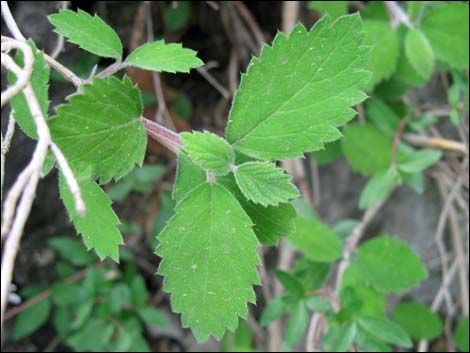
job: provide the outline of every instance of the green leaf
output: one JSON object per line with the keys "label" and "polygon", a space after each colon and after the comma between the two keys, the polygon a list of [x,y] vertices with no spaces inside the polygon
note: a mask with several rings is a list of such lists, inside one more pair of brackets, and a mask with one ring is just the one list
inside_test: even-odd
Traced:
{"label": "green leaf", "polygon": [[82,287],[82,288],[77,284],[57,283],[52,286],[52,297],[55,305],[61,307],[65,307],[77,304],[81,299],[85,299],[86,294],[86,290]]}
{"label": "green leaf", "polygon": [[446,6],[435,10],[428,13],[422,20],[421,25],[421,29],[428,38],[435,53],[437,59],[446,63],[453,68],[460,69],[468,69],[469,65],[469,9],[468,4],[460,2],[451,2]]}
{"label": "green leaf", "polygon": [[298,343],[305,333],[307,329],[308,324],[309,320],[309,313],[304,301],[299,301],[294,307],[290,316],[289,320],[287,324],[284,340],[285,346],[289,349],[294,347]]}
{"label": "green leaf", "polygon": [[392,28],[388,19],[387,21],[367,20],[364,21],[364,28],[366,35],[365,34],[364,44],[372,46],[373,50],[368,68],[373,73],[372,78],[369,84],[369,89],[371,89],[381,81],[390,77],[396,69],[399,53],[399,45],[396,31]]}
{"label": "green leaf", "polygon": [[325,144],[324,149],[312,152],[312,159],[318,163],[318,165],[322,165],[332,163],[339,159],[342,155],[341,142],[338,140],[333,142]]}
{"label": "green leaf", "polygon": [[442,156],[442,152],[438,150],[423,150],[410,153],[398,164],[398,169],[403,172],[412,174],[421,172],[438,162]]}
{"label": "green leaf", "polygon": [[374,97],[366,101],[366,116],[367,120],[371,122],[376,127],[380,130],[388,134],[394,134],[399,125],[400,121],[400,117],[386,104],[381,100],[375,97]]}
{"label": "green leaf", "polygon": [[188,73],[192,69],[203,65],[203,62],[196,56],[196,52],[189,49],[183,48],[181,44],[177,43],[166,44],[163,39],[152,43],[147,43],[134,50],[126,59],[124,63],[127,65],[160,72],[167,72],[171,73],[182,72]]}
{"label": "green leaf", "polygon": [[197,165],[189,158],[180,152],[178,155],[178,161],[175,181],[174,183],[172,196],[174,200],[178,201],[185,197],[188,193],[206,181],[206,172]]}
{"label": "green leaf", "polygon": [[395,183],[397,177],[397,173],[395,169],[389,167],[389,169],[375,173],[369,180],[361,194],[359,204],[359,209],[366,209],[376,204],[386,198],[390,193]]}
{"label": "green leaf", "polygon": [[164,14],[165,24],[167,28],[170,32],[176,32],[182,29],[187,23],[190,17],[191,13],[191,1],[178,1],[177,3],[173,3],[165,5]]}
{"label": "green leaf", "polygon": [[346,14],[348,9],[348,1],[308,1],[307,7],[310,9],[319,11],[322,14],[326,14],[330,15],[332,19],[337,19],[337,18]]}
{"label": "green leaf", "polygon": [[131,305],[131,293],[129,287],[123,283],[119,283],[112,289],[109,296],[110,300],[110,307],[111,311],[114,315],[118,315],[123,309]]}
{"label": "green leaf", "polygon": [[94,248],[101,260],[108,256],[115,261],[119,261],[119,245],[123,244],[123,239],[117,227],[121,223],[111,207],[111,201],[101,187],[93,181],[86,180],[79,182],[81,192],[86,208],[86,215],[80,216],[76,213],[74,200],[72,195],[62,174],[59,180],[60,194],[77,232],[83,236],[83,240],[87,249]]}
{"label": "green leaf", "polygon": [[85,11],[79,10],[76,12],[69,10],[60,10],[58,14],[53,14],[48,17],[49,21],[55,26],[55,32],[67,38],[69,42],[79,45],[81,48],[99,56],[120,59],[122,55],[122,44],[116,32],[99,17],[96,15],[93,17]]}
{"label": "green leaf", "polygon": [[13,330],[13,337],[15,340],[19,340],[29,335],[37,330],[46,323],[49,317],[50,312],[51,308],[51,302],[50,298],[47,298],[20,312],[16,318]]}
{"label": "green leaf", "polygon": [[406,331],[411,338],[416,339],[424,339],[428,340],[433,339],[441,335],[443,328],[442,322],[439,316],[431,311],[428,306],[422,304],[410,302],[402,302],[393,309],[392,317],[393,321]]}
{"label": "green leaf", "polygon": [[312,296],[306,299],[306,304],[307,308],[314,312],[326,312],[333,311],[332,307],[329,301],[319,296]]}
{"label": "green leaf", "polygon": [[153,307],[149,306],[146,306],[138,309],[138,314],[141,319],[145,324],[158,327],[167,328],[171,327],[172,325],[170,320],[165,313]]}
{"label": "green leaf", "polygon": [[418,29],[412,29],[407,32],[405,39],[405,51],[408,59],[411,64],[417,73],[425,79],[427,80],[431,77],[434,67],[434,52],[429,41],[422,31]]}
{"label": "green leaf", "polygon": [[195,132],[192,133],[184,132],[180,134],[181,139],[184,144],[184,150],[193,161],[202,168],[218,175],[224,175],[228,173],[235,159],[235,155],[233,150],[226,140],[214,134],[207,131],[201,132]]}
{"label": "green leaf", "polygon": [[288,38],[282,33],[278,33],[271,46],[264,46],[260,58],[253,58],[247,73],[242,78],[239,89],[234,98],[227,130],[227,139],[240,152],[252,157],[265,160],[301,157],[304,152],[321,149],[325,143],[333,141],[342,136],[336,128],[348,121],[356,114],[350,107],[364,100],[366,96],[362,91],[369,79],[369,74],[366,70],[370,49],[362,46],[363,35],[361,21],[358,15],[342,16],[334,24],[328,16],[317,22],[309,33],[302,24],[296,25]]}
{"label": "green leaf", "polygon": [[358,351],[363,352],[389,352],[391,351],[390,347],[385,344],[384,342],[361,329],[358,329],[356,335],[355,340],[357,344]]}
{"label": "green leaf", "polygon": [[396,345],[402,347],[408,348],[412,347],[412,343],[409,337],[405,331],[399,326],[389,320],[384,318],[368,317],[363,317],[357,320],[358,325],[365,331],[375,337],[387,343]]}
{"label": "green leaf", "polygon": [[166,277],[164,283],[164,290],[172,294],[172,307],[174,312],[182,314],[182,327],[191,327],[198,341],[206,341],[211,334],[219,339],[223,336],[226,327],[233,331],[238,325],[238,316],[246,319],[247,313],[246,301],[252,302],[256,300],[252,285],[260,283],[256,266],[260,263],[256,250],[258,242],[251,228],[252,222],[234,197],[223,187],[217,184],[204,183],[190,192],[175,208],[175,216],[168,222],[167,226],[159,236],[160,244],[157,248],[157,255],[162,257],[158,273]]}
{"label": "green leaf", "polygon": [[275,166],[275,164],[268,162],[247,162],[237,167],[234,173],[237,184],[244,195],[247,199],[264,206],[272,205],[276,206],[281,202],[286,202],[291,199],[297,198],[299,195],[297,188],[291,182],[291,176],[287,174],[284,170]]}
{"label": "green leaf", "polygon": [[397,292],[412,289],[427,277],[428,274],[424,265],[419,258],[409,247],[406,243],[391,236],[381,236],[367,241],[359,247],[357,255],[357,263],[359,271],[363,279],[375,288],[387,292]]}
{"label": "green leaf", "polygon": [[390,19],[388,12],[383,1],[369,1],[361,11],[361,17],[366,20],[372,20],[389,21]]}
{"label": "green leaf", "polygon": [[81,329],[66,339],[66,343],[72,347],[76,352],[95,351],[105,351],[105,347],[110,341],[114,331],[114,326],[111,321],[98,318],[93,318],[88,321]]}
{"label": "green leaf", "polygon": [[291,246],[304,253],[310,260],[321,262],[331,262],[338,259],[342,256],[342,244],[334,232],[327,226],[317,219],[307,220],[300,218],[296,218],[296,230],[293,234],[288,236],[287,240]]}
{"label": "green leaf", "polygon": [[322,343],[322,347],[323,351],[328,352],[348,352],[353,342],[357,332],[357,328],[355,322],[346,322],[341,324],[333,324],[330,328]]}
{"label": "green leaf", "polygon": [[291,272],[302,284],[306,291],[313,291],[321,288],[329,276],[331,267],[329,263],[316,262],[311,260],[307,258],[302,258],[295,261],[293,268]]}
{"label": "green leaf", "polygon": [[290,274],[281,270],[276,270],[276,275],[286,292],[292,297],[296,299],[302,299],[305,295],[305,290],[301,282],[297,278]]}
{"label": "green leaf", "polygon": [[130,289],[131,302],[134,308],[140,308],[145,306],[147,299],[147,288],[144,280],[142,276],[138,274],[135,274],[130,281],[129,285]]}
{"label": "green leaf", "polygon": [[95,78],[92,83],[83,86],[83,93],[71,97],[68,104],[58,107],[56,116],[49,121],[53,141],[59,146],[78,177],[83,176],[89,178],[100,178],[101,183],[107,182],[112,178],[119,179],[133,169],[135,164],[142,165],[145,153],[147,137],[145,129],[141,121],[142,105],[138,88],[133,85],[129,78],[125,77],[122,81],[114,77],[110,77],[106,79]]}
{"label": "green leaf", "polygon": [[[30,82],[39,104],[42,113],[45,118],[47,118],[49,105],[48,94],[50,70],[49,66],[45,64],[44,56],[42,52],[37,50],[35,43],[31,39],[26,43],[31,47],[34,61],[30,78]],[[24,93],[21,91],[11,99],[10,104],[15,121],[26,134],[33,139],[37,139],[36,124],[29,109]],[[24,63],[23,53],[19,50],[16,59],[16,63],[21,67],[23,67]],[[15,75],[10,71],[8,74],[8,81],[11,85],[17,80]]]}
{"label": "green leaf", "polygon": [[63,259],[71,263],[76,266],[86,266],[91,264],[95,262],[95,259],[92,254],[86,251],[82,244],[71,238],[66,236],[61,236],[59,237],[52,237],[47,240],[49,247],[56,251]]}
{"label": "green leaf", "polygon": [[268,326],[272,322],[277,320],[282,317],[283,314],[287,311],[288,307],[287,302],[285,296],[278,296],[268,303],[263,312],[261,316],[260,323],[263,326]]}
{"label": "green leaf", "polygon": [[469,320],[468,316],[466,317],[461,319],[458,324],[454,334],[454,340],[456,344],[460,351],[464,352],[468,352],[469,350]]}
{"label": "green leaf", "polygon": [[379,130],[369,125],[357,125],[353,124],[347,126],[343,129],[344,137],[342,141],[343,152],[354,170],[364,175],[369,175],[384,170],[388,169],[391,164],[392,147],[393,143],[391,137]]}

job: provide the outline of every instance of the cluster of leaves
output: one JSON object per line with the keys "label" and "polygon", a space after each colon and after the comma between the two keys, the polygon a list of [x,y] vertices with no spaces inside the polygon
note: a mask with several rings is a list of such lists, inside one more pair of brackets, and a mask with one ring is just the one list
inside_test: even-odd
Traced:
{"label": "cluster of leaves", "polygon": [[[75,351],[99,351],[122,352],[151,351],[144,335],[144,326],[149,326],[165,328],[171,327],[171,322],[165,314],[148,303],[148,290],[144,280],[135,267],[128,264],[122,272],[114,263],[97,263],[96,258],[79,243],[66,235],[48,238],[48,246],[55,251],[60,259],[54,267],[59,280],[51,286],[51,295],[38,303],[20,312],[16,320],[13,333],[15,339],[20,339],[36,331],[49,320],[63,343]],[[32,298],[45,290],[41,287],[26,287],[21,294],[23,298]],[[70,284],[70,279],[76,276],[80,271],[85,272],[83,279]],[[124,252],[121,257],[129,263],[133,260],[131,252]]]}
{"label": "cluster of leaves", "polygon": [[[293,200],[300,194],[276,161],[300,157],[309,151],[318,162],[329,163],[344,154],[354,170],[371,177],[362,194],[359,207],[368,208],[386,197],[394,186],[405,182],[418,192],[423,190],[423,171],[438,161],[442,153],[431,150],[417,150],[393,138],[405,118],[410,121],[404,129],[420,131],[435,123],[435,119],[421,115],[413,108],[397,101],[410,87],[424,85],[437,66],[450,70],[454,78],[449,102],[457,114],[460,102],[468,96],[468,80],[460,71],[468,66],[468,6],[463,4],[409,4],[408,13],[414,24],[410,27],[392,28],[383,2],[373,2],[363,10],[364,21],[357,15],[345,15],[348,2],[312,2],[312,7],[332,15],[323,17],[309,32],[301,23],[295,26],[289,36],[279,32],[270,46],[264,45],[259,58],[253,58],[234,98],[224,139],[207,131],[180,134],[182,146],[178,154],[178,167],[172,197],[162,196],[165,212],[155,225],[158,230],[168,221],[158,237],[156,252],[162,259],[157,273],[165,276],[164,289],[172,294],[172,311],[181,313],[183,327],[190,327],[198,341],[206,341],[211,334],[220,340],[226,329],[235,330],[241,318],[247,318],[247,302],[256,302],[253,285],[260,284],[257,268],[260,262],[257,252],[259,244],[276,245],[281,234],[306,257],[297,261],[292,271],[276,273],[286,292],[267,306],[261,321],[266,325],[290,311],[285,343],[287,348],[293,347],[304,334],[310,311],[324,312],[331,327],[322,343],[325,350],[346,351],[353,343],[363,350],[388,350],[387,344],[410,347],[412,339],[437,337],[442,329],[439,318],[427,308],[415,303],[400,304],[393,311],[391,320],[387,318],[385,308],[386,294],[414,289],[427,275],[424,265],[406,244],[391,236],[378,237],[361,244],[344,274],[337,308],[319,290],[328,279],[332,264],[342,257],[344,242],[354,222],[344,222],[330,228]],[[143,164],[147,138],[141,118],[143,107],[141,94],[128,78],[96,78],[90,80],[48,119],[53,141],[61,148],[78,179],[87,210],[83,217],[76,213],[72,195],[63,177],[59,179],[60,194],[78,233],[82,234],[86,248],[95,250],[100,258],[119,259],[119,246],[123,241],[109,197],[99,185],[124,178],[109,191],[113,199],[121,200],[131,191],[147,191],[162,171],[158,166],[133,171],[134,166]],[[138,317],[147,322],[161,319],[161,315],[145,306],[145,299],[134,303],[133,286],[135,272],[116,285],[104,285],[104,296],[115,299],[99,305],[98,317],[90,316],[91,311],[84,303],[79,312],[69,313],[71,301],[96,304],[94,281],[100,281],[100,270],[93,269],[85,279],[93,284],[64,289],[63,302],[56,300],[60,317],[53,321],[81,324],[60,334],[74,349],[126,349],[144,340],[116,335],[117,328],[102,318],[126,312],[118,318],[122,325],[129,320],[129,332],[140,334]],[[57,32],[93,55],[115,59],[120,68],[131,66],[167,73],[186,72],[202,64],[193,51],[162,40],[142,45],[123,60],[123,47],[117,34],[97,16],[65,10],[49,17]],[[35,54],[35,65],[31,81],[44,113],[49,109],[47,96],[49,73],[42,54],[30,42]],[[34,122],[20,93],[11,104],[17,123],[32,138],[37,138]],[[365,106],[366,124],[346,126],[341,133],[338,128],[352,119],[356,112],[351,107],[367,99],[366,91],[372,97]],[[111,346],[90,346],[91,339],[84,337],[99,331],[116,338]],[[60,246],[60,240],[50,245],[59,251],[72,251],[77,244]],[[61,298],[60,290],[54,290],[53,298]],[[55,164],[51,157],[45,172]],[[164,17],[171,17],[171,10],[167,9]]]}

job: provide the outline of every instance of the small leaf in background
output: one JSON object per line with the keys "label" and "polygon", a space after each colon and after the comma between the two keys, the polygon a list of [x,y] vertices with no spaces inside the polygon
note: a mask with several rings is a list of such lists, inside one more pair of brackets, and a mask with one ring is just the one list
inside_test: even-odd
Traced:
{"label": "small leaf in background", "polygon": [[111,201],[107,195],[95,181],[83,181],[79,182],[82,197],[86,206],[86,214],[83,216],[79,216],[76,211],[73,197],[63,176],[61,174],[59,181],[60,194],[77,232],[82,235],[84,243],[87,249],[93,248],[101,259],[108,257],[117,262],[119,259],[119,245],[123,244],[123,238],[117,227],[120,223],[119,219],[114,212],[111,206]]}
{"label": "small leaf in background", "polygon": [[143,278],[140,274],[136,273],[128,281],[132,306],[135,308],[140,308],[146,306],[147,298],[148,294],[147,289],[145,282]]}
{"label": "small leaf in background", "polygon": [[330,263],[320,262],[316,262],[311,260],[307,258],[302,258],[295,261],[292,269],[291,274],[301,282],[306,291],[313,291],[321,288],[327,279],[330,273],[331,267]]}
{"label": "small leaf in background", "polygon": [[433,72],[434,66],[434,52],[427,38],[420,29],[410,29],[405,38],[405,52],[409,61],[417,73],[425,79],[428,80],[431,76]]}
{"label": "small leaf in background", "polygon": [[288,273],[281,270],[276,270],[276,275],[278,279],[281,283],[286,292],[293,298],[298,299],[305,297],[305,290],[301,282],[296,278],[292,275]]}
{"label": "small leaf in background", "polygon": [[338,259],[342,256],[342,246],[341,242],[334,232],[327,226],[317,219],[307,220],[301,218],[297,218],[296,223],[296,231],[287,237],[287,240],[291,246],[302,252],[305,256],[314,261],[323,262],[331,262]]}
{"label": "small leaf in background", "polygon": [[78,304],[81,300],[86,299],[86,289],[82,288],[77,284],[57,283],[52,286],[52,297],[54,304],[60,307],[64,307]]}
{"label": "small leaf in background", "polygon": [[335,323],[332,324],[322,343],[322,347],[323,351],[328,352],[348,352],[354,340],[357,333],[357,328],[355,322],[346,322],[341,324]]}
{"label": "small leaf in background", "polygon": [[329,301],[320,297],[321,296],[312,296],[307,298],[305,303],[306,303],[307,308],[314,312],[326,312],[333,311],[333,309]]}
{"label": "small leaf in background", "polygon": [[319,218],[315,210],[306,200],[302,198],[298,198],[291,201],[292,206],[294,207],[296,212],[299,217],[305,220],[310,220]]}
{"label": "small leaf in background", "polygon": [[[17,317],[14,324],[13,331],[13,337],[15,340],[19,340],[29,335],[37,330],[46,323],[49,317],[51,309],[51,298],[49,297],[39,302],[20,312]],[[37,287],[37,288],[32,287],[29,291],[27,298],[29,299],[38,294],[42,291],[42,288]]]}
{"label": "small leaf in background", "polygon": [[96,78],[91,83],[83,86],[83,93],[71,96],[68,103],[57,107],[57,115],[49,120],[49,124],[53,141],[59,146],[69,162],[77,177],[100,178],[100,183],[106,183],[112,178],[119,179],[128,173],[137,165],[142,165],[147,142],[147,135],[141,119],[142,107],[139,90],[126,76],[122,81],[112,76],[106,79]]}
{"label": "small leaf in background", "polygon": [[456,345],[460,351],[464,352],[468,352],[469,350],[469,319],[470,318],[467,317],[463,318],[459,321],[454,333],[453,337]]}
{"label": "small leaf in background", "polygon": [[247,162],[237,167],[234,173],[237,184],[244,195],[247,199],[264,206],[278,206],[280,202],[286,202],[299,196],[299,192],[295,186],[291,183],[291,176],[286,173],[283,169],[276,167],[275,163],[265,162]]}
{"label": "small leaf in background", "polygon": [[[49,84],[50,68],[45,62],[43,53],[37,49],[35,43],[30,39],[27,44],[31,47],[34,61],[30,78],[30,82],[39,104],[42,114],[46,119],[48,116],[48,111],[49,103],[48,94]],[[37,139],[36,124],[31,114],[30,110],[23,92],[21,91],[11,99],[10,104],[15,121],[26,134],[33,139]],[[15,62],[21,67],[24,67],[23,55],[22,51],[18,51]],[[8,72],[8,82],[12,84],[17,81],[16,77],[12,72]]]}
{"label": "small leaf in background", "polygon": [[365,4],[365,6],[361,12],[361,17],[366,20],[390,21],[390,18],[387,10],[383,1],[372,1]]}
{"label": "small leaf in background", "polygon": [[406,173],[418,173],[423,171],[430,167],[439,161],[442,156],[442,152],[438,150],[421,150],[419,151],[415,151],[408,153],[404,159],[402,159],[398,165],[398,169]]}
{"label": "small leaf in background", "polygon": [[433,339],[441,335],[443,328],[442,322],[439,316],[431,311],[430,308],[422,304],[410,302],[402,302],[393,309],[392,316],[393,321],[405,330],[412,339],[424,339],[428,340]]}
{"label": "small leaf in background", "polygon": [[332,163],[339,159],[343,154],[340,141],[338,140],[333,142],[325,144],[324,149],[312,152],[312,159],[321,165]]}
{"label": "small leaf in background", "polygon": [[109,297],[110,299],[110,307],[113,314],[118,314],[125,308],[130,306],[131,302],[131,293],[129,287],[125,284],[119,283],[112,289]]}
{"label": "small leaf in background", "polygon": [[406,243],[392,236],[380,236],[367,241],[359,246],[357,254],[357,265],[360,273],[363,279],[375,288],[387,292],[398,292],[411,289],[416,286],[428,276],[426,269],[423,263],[419,258]]}
{"label": "small leaf in background", "polygon": [[391,321],[385,318],[368,317],[364,317],[357,320],[358,325],[365,331],[380,340],[386,343],[393,344],[402,347],[408,348],[412,347],[412,343],[408,335],[402,328]]}
{"label": "small leaf in background", "polygon": [[80,330],[73,333],[70,337],[66,339],[66,343],[71,346],[74,350],[79,352],[92,351],[106,351],[105,346],[109,342],[114,331],[114,326],[111,321],[99,318],[94,318],[89,320]]}
{"label": "small leaf in background", "polygon": [[358,329],[356,334],[355,341],[357,345],[358,351],[363,352],[391,352],[391,348],[382,341],[380,339],[373,336],[361,329]]}
{"label": "small leaf in background", "polygon": [[181,139],[184,144],[184,149],[193,161],[202,168],[219,175],[224,175],[228,173],[235,159],[235,155],[233,150],[226,140],[214,134],[207,131],[201,132],[196,131],[192,133],[184,132],[180,134]]}
{"label": "small leaf in background", "polygon": [[388,134],[394,134],[399,125],[400,121],[400,117],[392,110],[390,106],[383,101],[376,97],[373,97],[367,100],[365,110],[366,119],[370,122],[376,127],[380,130]]}
{"label": "small leaf in background", "polygon": [[[350,107],[362,101],[367,97],[363,91],[371,75],[366,70],[370,52],[370,48],[362,46],[363,39],[362,22],[359,16],[355,14],[341,17],[333,22],[329,16],[324,17],[309,31],[300,23],[295,26],[288,37],[282,33],[278,33],[271,46],[264,45],[259,58],[253,58],[246,74],[242,76],[240,86],[234,98],[226,133],[227,139],[237,151],[252,157],[264,160],[280,160],[303,156],[303,153],[320,149],[327,143],[339,139],[341,135],[337,128],[352,119],[355,113]],[[263,97],[254,104],[253,97]]]}
{"label": "small leaf in background", "polygon": [[72,323],[71,321],[70,327],[72,330],[76,330],[83,326],[83,325],[89,318],[92,312],[94,306],[94,302],[92,299],[88,300],[84,303],[80,303],[75,312],[75,318],[74,316]]}
{"label": "small leaf in background", "polygon": [[182,326],[191,328],[198,341],[205,341],[212,335],[219,339],[223,336],[226,328],[233,330],[238,326],[238,317],[246,318],[248,313],[247,302],[255,302],[256,298],[252,285],[260,283],[257,268],[260,260],[256,250],[259,244],[255,234],[251,229],[252,223],[234,196],[225,188],[215,183],[204,183],[194,189],[182,200],[177,204],[174,215],[158,238],[160,242],[156,250],[157,255],[162,257],[158,273],[165,276],[164,290],[172,295],[171,299],[173,311],[182,314]]}
{"label": "small leaf in background", "polygon": [[360,197],[359,206],[360,209],[366,209],[376,204],[386,198],[390,193],[395,183],[397,177],[397,173],[394,168],[390,168],[384,171],[380,171],[376,173],[370,178],[362,192]]}
{"label": "small leaf in background", "polygon": [[341,240],[345,241],[348,236],[351,235],[352,231],[360,224],[360,220],[350,219],[346,219],[339,221],[332,226],[332,230]]}
{"label": "small leaf in background", "polygon": [[435,53],[437,59],[442,61],[454,68],[459,69],[468,69],[469,65],[469,7],[467,3],[459,2],[449,2],[447,5],[427,13],[422,19],[420,28],[428,38]]}
{"label": "small leaf in background", "polygon": [[373,75],[368,87],[371,89],[383,80],[388,78],[392,75],[396,68],[399,54],[399,45],[396,31],[391,26],[388,17],[386,21],[368,20],[364,20],[364,30],[366,34],[364,41],[364,45],[369,45],[373,47],[371,59],[368,67]]}
{"label": "small leaf in background", "polygon": [[331,16],[332,19],[337,19],[337,18],[346,14],[348,9],[348,1],[310,1],[307,3],[307,7],[312,10],[316,10],[323,15],[327,14]]}
{"label": "small leaf in background", "polygon": [[304,301],[302,300],[297,302],[293,309],[292,308],[291,314],[288,320],[284,337],[284,342],[285,346],[289,349],[293,348],[300,340],[306,332],[309,320],[309,313]]}
{"label": "small leaf in background", "polygon": [[120,59],[122,55],[122,44],[116,32],[109,26],[97,15],[93,16],[84,11],[78,9],[77,13],[70,10],[60,10],[59,13],[51,15],[47,18],[55,27],[55,32],[67,38],[69,42],[79,45],[83,49],[99,56]]}
{"label": "small leaf in background", "polygon": [[222,351],[227,352],[257,352],[258,350],[253,347],[253,333],[251,328],[247,321],[240,319],[238,327],[235,332],[226,332],[222,344]]}
{"label": "small leaf in background", "polygon": [[270,301],[264,309],[261,316],[260,323],[263,326],[268,326],[272,322],[277,320],[282,317],[282,316],[288,309],[288,304],[285,296],[278,296]]}
{"label": "small leaf in background", "polygon": [[180,1],[166,5],[165,4],[164,13],[164,17],[166,28],[171,32],[176,32],[182,29],[187,23],[190,17],[191,13],[191,1]]}
{"label": "small leaf in background", "polygon": [[70,237],[64,236],[59,236],[57,237],[52,237],[47,240],[49,247],[56,251],[62,259],[68,261],[76,266],[86,266],[91,264],[95,262],[95,258],[91,253],[87,252],[83,245],[79,242],[75,240]]}
{"label": "small leaf in background", "polygon": [[161,311],[151,306],[145,306],[138,309],[138,314],[142,321],[146,324],[152,326],[160,327],[164,328],[168,328],[172,326],[171,322],[167,315]]}
{"label": "small leaf in background", "polygon": [[134,50],[126,59],[124,63],[129,66],[139,67],[139,68],[161,72],[165,72],[174,73],[178,72],[189,73],[190,69],[198,67],[204,64],[196,55],[197,53],[191,49],[183,48],[181,44],[175,43],[166,44],[164,40],[160,40],[152,43],[146,43]]}
{"label": "small leaf in background", "polygon": [[173,108],[180,117],[185,120],[189,121],[191,117],[192,113],[192,103],[190,98],[187,94],[182,91],[176,91],[175,95],[173,99],[172,104]]}

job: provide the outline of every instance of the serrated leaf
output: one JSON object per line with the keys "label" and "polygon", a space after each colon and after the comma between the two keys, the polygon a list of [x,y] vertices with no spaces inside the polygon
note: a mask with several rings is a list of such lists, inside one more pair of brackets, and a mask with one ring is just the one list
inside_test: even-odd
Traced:
{"label": "serrated leaf", "polygon": [[398,164],[398,169],[403,172],[412,174],[421,172],[438,162],[442,156],[442,152],[438,150],[423,150],[410,153]]}
{"label": "serrated leaf", "polygon": [[71,97],[69,103],[58,107],[56,116],[49,121],[49,125],[53,141],[59,146],[78,177],[99,178],[101,183],[108,182],[111,178],[118,179],[128,173],[136,165],[142,165],[145,153],[147,137],[145,129],[141,121],[142,105],[138,88],[133,85],[129,78],[125,77],[122,81],[114,77],[110,77],[106,79],[95,78],[92,83],[83,86],[83,93]]}
{"label": "serrated leaf", "polygon": [[412,343],[408,335],[402,328],[391,321],[385,318],[368,317],[364,317],[357,320],[358,325],[365,331],[378,339],[387,343],[396,345],[402,347],[408,348],[412,347]]}
{"label": "serrated leaf", "polygon": [[468,316],[463,318],[459,321],[459,322],[454,333],[453,337],[456,344],[460,351],[465,352],[469,351],[469,320]]}
{"label": "serrated leaf", "polygon": [[289,349],[295,346],[300,340],[306,332],[309,320],[309,313],[304,301],[299,301],[294,307],[287,323],[285,335],[284,340],[285,346]]}
{"label": "serrated leaf", "polygon": [[268,326],[272,322],[277,320],[282,317],[283,314],[287,311],[288,307],[287,302],[285,296],[279,296],[275,298],[265,307],[261,316],[260,323],[263,326]]}
{"label": "serrated leaf", "polygon": [[175,208],[176,213],[159,236],[160,244],[155,252],[162,257],[158,273],[165,276],[164,290],[172,294],[172,307],[174,312],[182,313],[182,327],[190,327],[198,341],[206,341],[211,334],[219,339],[223,336],[225,329],[235,330],[238,324],[238,316],[246,318],[247,312],[246,301],[252,302],[256,300],[252,285],[260,283],[256,267],[260,262],[256,250],[258,242],[251,228],[253,224],[233,195],[223,187],[217,184],[204,183],[191,191]]}
{"label": "serrated leaf", "polygon": [[174,73],[179,72],[183,72],[188,73],[192,69],[203,65],[203,62],[196,56],[196,52],[189,49],[183,48],[181,44],[177,43],[166,44],[163,39],[152,43],[147,43],[134,50],[125,60],[125,64],[149,70]]}
{"label": "serrated leaf", "polygon": [[420,29],[412,29],[407,32],[405,39],[405,52],[409,61],[417,73],[422,77],[427,80],[431,77],[434,67],[434,52],[427,38]]}
{"label": "serrated leaf", "polygon": [[79,45],[81,48],[99,56],[120,59],[122,55],[122,44],[116,32],[109,26],[97,15],[93,16],[84,11],[78,9],[77,13],[70,10],[60,10],[59,13],[51,15],[47,18],[55,27],[55,32],[67,38],[69,42]]}
{"label": "serrated leaf", "polygon": [[332,19],[335,19],[346,14],[348,9],[348,1],[308,1],[307,8],[319,11],[322,15],[326,14],[330,15]]}
{"label": "serrated leaf", "polygon": [[244,195],[247,199],[264,206],[276,206],[281,202],[286,202],[291,199],[297,198],[299,195],[297,188],[291,182],[291,176],[287,174],[284,170],[275,166],[275,164],[268,162],[247,162],[237,167],[234,173],[237,184]]}
{"label": "serrated leaf", "polygon": [[233,150],[226,140],[208,131],[200,132],[196,131],[192,133],[184,132],[179,135],[184,145],[184,150],[192,160],[202,168],[217,175],[224,175],[228,173],[235,159],[235,155]]}
{"label": "serrated leaf", "polygon": [[[28,45],[31,47],[34,61],[30,78],[30,82],[39,104],[42,113],[44,117],[48,117],[48,107],[49,105],[48,94],[50,70],[49,66],[45,64],[43,52],[37,50],[35,43],[31,40],[28,40]],[[33,139],[37,139],[37,134],[36,125],[30,111],[23,92],[21,91],[11,99],[10,104],[15,121],[26,134]],[[16,61],[19,66],[23,68],[23,55],[20,50],[16,56]],[[8,72],[8,82],[11,84],[16,82],[16,77],[12,72]]]}
{"label": "serrated leaf", "polygon": [[433,339],[441,335],[443,329],[443,325],[439,316],[431,311],[430,308],[422,304],[410,302],[403,302],[394,307],[392,315],[393,321],[406,331],[411,338],[418,339],[426,339],[428,340]]}
{"label": "serrated leaf", "polygon": [[72,195],[62,174],[59,180],[60,194],[77,232],[82,235],[85,246],[89,249],[94,249],[100,258],[110,257],[115,261],[119,261],[119,245],[123,244],[123,239],[117,227],[121,223],[111,207],[111,200],[96,182],[87,180],[79,182],[81,192],[86,208],[86,215],[80,216],[76,213],[74,200]]}
{"label": "serrated leaf", "polygon": [[376,289],[387,292],[398,292],[412,289],[427,277],[428,274],[423,263],[419,258],[409,247],[406,243],[391,236],[381,236],[367,241],[359,247],[357,254],[357,265],[362,278]]}
{"label": "serrated leaf", "polygon": [[226,134],[227,140],[235,146],[236,150],[252,157],[265,160],[301,157],[304,152],[321,149],[325,143],[338,139],[341,135],[336,128],[351,119],[355,113],[350,107],[364,100],[366,96],[362,91],[369,79],[369,74],[366,70],[370,49],[362,46],[363,36],[361,20],[358,15],[342,16],[334,24],[328,16],[319,21],[309,33],[302,24],[296,25],[288,38],[282,33],[278,33],[271,46],[264,46],[260,58],[253,59],[246,74],[242,76],[240,87],[234,98]]}
{"label": "serrated leaf", "polygon": [[396,31],[392,28],[388,19],[387,21],[373,20],[364,20],[364,26],[365,34],[364,44],[373,46],[373,50],[368,68],[372,73],[372,78],[368,86],[370,90],[381,81],[390,77],[396,69],[399,53],[399,45]]}
{"label": "serrated leaf", "polygon": [[290,245],[305,254],[305,256],[314,261],[323,262],[331,262],[341,257],[342,253],[342,245],[340,241],[330,228],[317,219],[307,220],[298,217],[296,220],[296,231],[291,235],[286,238]]}
{"label": "serrated leaf", "polygon": [[178,156],[176,176],[173,188],[172,196],[174,200],[178,201],[182,199],[192,190],[200,185],[205,182],[207,178],[206,173],[203,169],[197,165],[188,157],[181,153],[179,153]]}
{"label": "serrated leaf", "polygon": [[397,173],[394,168],[390,168],[384,171],[380,171],[376,173],[370,178],[362,192],[360,197],[359,206],[360,209],[366,209],[376,204],[386,198],[390,193],[395,183],[397,177]]}
{"label": "serrated leaf", "polygon": [[469,67],[469,8],[468,4],[459,2],[450,2],[445,6],[430,12],[422,19],[420,27],[429,40],[437,58],[442,61],[457,69],[465,69]]}

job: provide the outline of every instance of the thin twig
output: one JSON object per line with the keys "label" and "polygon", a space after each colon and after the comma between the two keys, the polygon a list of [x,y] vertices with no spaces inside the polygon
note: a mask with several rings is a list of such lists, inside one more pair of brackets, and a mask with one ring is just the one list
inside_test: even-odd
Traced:
{"label": "thin twig", "polygon": [[440,149],[442,150],[455,152],[463,156],[468,156],[468,151],[467,146],[463,143],[443,138],[429,137],[420,135],[412,134],[404,134],[403,139],[407,142],[418,147],[427,147]]}

